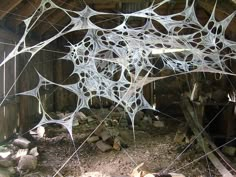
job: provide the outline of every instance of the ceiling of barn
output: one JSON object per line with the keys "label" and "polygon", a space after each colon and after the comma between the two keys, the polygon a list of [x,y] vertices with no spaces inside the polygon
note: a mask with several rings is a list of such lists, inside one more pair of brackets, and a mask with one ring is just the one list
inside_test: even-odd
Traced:
{"label": "ceiling of barn", "polygon": [[[20,36],[21,36],[24,31],[24,25],[23,20],[30,16],[40,4],[41,0],[13,0],[9,1],[2,1],[0,4],[0,25],[3,29],[11,31]],[[117,13],[123,12],[124,13],[128,13],[143,9],[144,8],[149,6],[152,2],[152,0],[53,0],[53,2],[60,6],[64,8],[75,10],[82,10],[86,4],[97,11],[101,11]],[[31,37],[35,40],[41,40],[48,36],[50,36],[54,34],[69,22],[70,19],[61,11],[57,9],[53,9],[49,11],[40,19],[40,23],[37,23],[32,31]],[[236,9],[235,1],[229,0],[219,0],[217,5],[216,18],[222,20]],[[207,21],[207,15],[210,15],[214,5],[214,1],[210,0],[197,0],[196,3],[196,8],[198,8],[198,13],[199,18],[203,21]],[[172,0],[159,9],[159,14],[163,15],[168,14],[175,13],[180,11],[184,8],[185,0]],[[229,27],[229,35],[236,27],[236,19],[234,19]],[[105,19],[100,18],[95,19],[96,23],[99,23]],[[135,23],[142,23],[142,21],[135,21]],[[113,24],[119,21],[113,20]]]}

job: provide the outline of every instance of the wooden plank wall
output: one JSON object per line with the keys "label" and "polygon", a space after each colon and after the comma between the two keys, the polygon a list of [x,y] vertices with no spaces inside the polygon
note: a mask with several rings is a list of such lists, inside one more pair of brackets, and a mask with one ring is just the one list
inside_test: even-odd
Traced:
{"label": "wooden plank wall", "polygon": [[[22,73],[22,74],[19,80],[19,85],[18,89],[20,93],[25,91],[34,89],[38,85],[39,81],[39,78],[37,74],[38,71],[41,75],[49,80],[53,81],[54,76],[53,71],[53,60],[55,57],[55,53],[46,51],[45,50],[41,50],[40,52],[35,55],[26,68]],[[36,98],[28,96],[20,96],[20,132],[23,133],[27,131],[32,128],[39,123],[40,119],[40,113],[43,112],[39,110],[39,104]],[[54,107],[54,99],[51,93],[40,92],[40,93],[44,93],[40,96],[43,106],[44,110],[48,113],[53,111]],[[19,71],[20,73],[27,63],[28,59],[28,56],[24,55],[23,54],[21,62],[20,60],[19,63]],[[44,86],[43,86],[39,89],[41,90],[47,90],[48,87]]]}
{"label": "wooden plank wall", "polygon": [[[39,119],[39,115],[38,102],[35,98],[28,96],[15,96],[16,93],[18,93],[30,90],[36,87],[39,81],[35,69],[41,73],[45,77],[50,80],[53,80],[54,75],[53,72],[53,64],[52,60],[54,60],[56,53],[43,50],[36,55],[28,65],[27,62],[30,55],[26,54],[21,54],[16,58],[8,62],[5,66],[0,68],[0,95],[2,100],[10,88],[12,87],[11,92],[10,90],[9,95],[4,103],[0,108],[0,142],[5,139],[11,136],[13,133],[18,132],[22,133],[26,132],[31,128],[38,123]],[[18,39],[14,34],[5,30],[0,29],[0,61],[2,61],[4,57],[4,52],[6,56],[11,50],[15,47],[9,44],[15,44]],[[46,95],[42,95],[42,101],[44,104],[45,109],[48,113],[53,110],[53,104],[54,98]],[[20,75],[19,79],[13,87],[12,86],[19,75]],[[27,63],[27,67],[24,70],[24,68]]]}
{"label": "wooden plank wall", "polygon": [[[16,87],[12,87],[13,84],[15,79],[16,73],[16,66],[15,59],[13,59],[2,67],[0,69],[0,97],[1,103],[7,93],[9,89],[10,91],[6,100],[2,105],[0,108],[0,140],[6,139],[7,138],[17,131],[17,124],[19,116],[18,113],[18,103],[16,97],[12,96],[16,93]],[[5,33],[5,31],[1,30],[0,31],[0,61],[3,61],[5,55],[6,56],[13,48],[13,46],[9,45],[10,42],[10,44],[14,44],[17,39],[17,37],[9,33]]]}

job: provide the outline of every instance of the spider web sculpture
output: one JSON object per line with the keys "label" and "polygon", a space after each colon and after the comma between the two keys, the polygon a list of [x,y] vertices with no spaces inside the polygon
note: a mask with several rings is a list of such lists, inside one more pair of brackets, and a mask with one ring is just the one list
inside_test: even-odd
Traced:
{"label": "spider web sculpture", "polygon": [[[0,65],[0,68],[7,62],[16,56],[23,53],[29,53],[30,55],[28,62],[32,60],[35,54],[47,45],[58,38],[72,32],[86,29],[87,33],[81,41],[75,44],[69,44],[69,53],[59,60],[67,60],[73,63],[74,67],[72,74],[78,75],[80,79],[77,83],[66,85],[53,82],[44,77],[38,72],[39,81],[37,86],[33,89],[19,94],[20,95],[26,95],[35,97],[38,101],[42,110],[42,118],[38,126],[49,123],[57,123],[66,127],[72,138],[72,124],[75,114],[83,108],[89,108],[89,100],[96,96],[103,97],[112,101],[123,107],[128,114],[134,126],[134,115],[139,111],[145,109],[152,109],[151,105],[147,102],[143,95],[143,86],[166,77],[151,77],[152,71],[159,72],[163,69],[170,69],[179,74],[183,74],[193,72],[208,72],[234,75],[226,65],[226,61],[236,59],[236,43],[225,38],[225,32],[227,27],[235,15],[235,12],[222,21],[216,21],[215,16],[215,6],[208,21],[204,26],[200,24],[196,16],[194,8],[194,1],[190,6],[188,0],[186,0],[186,5],[183,11],[170,15],[159,15],[154,11],[170,0],[165,0],[157,4],[153,4],[148,8],[128,14],[118,14],[124,17],[123,23],[111,29],[103,29],[91,21],[92,17],[100,15],[118,15],[112,13],[98,12],[87,6],[82,11],[74,11],[60,7],[50,0],[43,0],[33,15],[24,21],[26,27],[23,36],[15,47]],[[53,119],[43,108],[39,92],[40,88],[48,85],[54,85],[65,89],[74,93],[78,97],[77,106],[72,114],[59,120]],[[42,15],[50,9],[61,9],[70,19],[70,23],[55,35],[46,40],[32,46],[27,46],[26,41],[27,36]],[[146,21],[144,26],[136,28],[131,28],[127,25],[127,21],[133,17],[144,18]],[[158,54],[163,64],[163,68],[157,68],[151,57],[149,57],[154,53]],[[168,33],[164,33],[155,27],[153,22],[157,22],[163,26]],[[182,32],[187,29],[192,29],[192,34],[183,34]],[[114,81],[113,74],[118,74],[119,78]],[[224,54],[227,49],[228,53]]]}

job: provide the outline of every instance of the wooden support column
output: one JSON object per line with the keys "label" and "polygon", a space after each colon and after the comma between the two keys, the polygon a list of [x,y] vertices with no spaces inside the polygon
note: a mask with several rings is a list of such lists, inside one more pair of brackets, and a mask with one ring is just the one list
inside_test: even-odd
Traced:
{"label": "wooden support column", "polygon": [[[1,67],[0,68],[0,100],[1,104],[0,111],[0,141],[1,141],[8,138],[13,134],[15,133],[17,129],[18,117],[18,101],[14,95],[15,95],[16,91],[16,86],[13,86],[16,76],[17,68],[16,64],[16,60],[14,57],[13,59],[9,61]],[[10,53],[14,46],[14,42],[18,39],[17,36],[10,32],[3,29],[0,29],[0,62],[2,62],[6,56]]]}

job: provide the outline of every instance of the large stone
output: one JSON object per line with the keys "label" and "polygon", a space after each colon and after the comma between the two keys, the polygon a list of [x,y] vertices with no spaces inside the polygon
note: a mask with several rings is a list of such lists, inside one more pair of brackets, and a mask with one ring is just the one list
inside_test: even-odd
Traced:
{"label": "large stone", "polygon": [[106,152],[112,149],[112,146],[111,146],[107,144],[102,141],[98,141],[96,144],[96,145],[98,148],[99,149],[103,152]]}
{"label": "large stone", "polygon": [[11,156],[11,152],[9,151],[5,151],[7,152],[0,152],[0,157],[3,158],[7,158],[10,154]]}
{"label": "large stone", "polygon": [[28,148],[31,142],[25,138],[21,137],[19,137],[13,141],[13,145],[17,146],[21,148],[25,148],[24,149]]}
{"label": "large stone", "polygon": [[78,119],[76,118],[74,118],[73,121],[73,127],[75,127],[79,125],[80,124]]}
{"label": "large stone", "polygon": [[0,166],[2,167],[9,168],[7,167],[12,167],[14,165],[12,160],[10,159],[0,159]]}
{"label": "large stone", "polygon": [[0,168],[0,177],[10,177],[11,176],[10,172],[6,169],[4,168]]}
{"label": "large stone", "polygon": [[75,116],[77,118],[83,121],[85,121],[89,118],[82,112],[77,112]]}
{"label": "large stone", "polygon": [[37,140],[38,140],[44,137],[45,133],[45,128],[42,126],[41,126],[37,127],[37,129],[35,131],[31,130],[30,131],[31,136]]}
{"label": "large stone", "polygon": [[92,136],[86,141],[91,144],[91,143],[95,143],[95,142],[99,141],[99,137],[97,136]]}
{"label": "large stone", "polygon": [[107,141],[108,139],[112,138],[111,134],[109,133],[111,132],[109,132],[105,130],[105,131],[102,132],[100,136],[101,137],[103,141]]}
{"label": "large stone", "polygon": [[27,155],[28,151],[28,149],[19,149],[15,155],[16,160],[17,159],[23,156]]}
{"label": "large stone", "polygon": [[149,116],[144,116],[142,122],[144,122],[148,125],[151,125],[152,123],[152,118],[148,115]]}
{"label": "large stone", "polygon": [[15,176],[15,175],[17,172],[15,168],[13,167],[9,167],[8,169],[7,167],[8,172],[12,175],[10,176]]}
{"label": "large stone", "polygon": [[42,126],[38,126],[40,127],[37,127],[36,133],[37,131],[38,138],[43,138],[45,133],[45,128]]}
{"label": "large stone", "polygon": [[38,147],[35,147],[31,149],[29,153],[29,154],[35,156],[36,158],[39,154],[37,148]]}
{"label": "large stone", "polygon": [[94,119],[90,116],[88,116],[87,121],[89,123],[96,121],[94,120],[96,119]]}
{"label": "large stone", "polygon": [[18,168],[21,170],[32,170],[36,169],[37,165],[37,157],[36,157],[32,155],[24,155],[26,156],[22,156],[20,159],[18,164]]}
{"label": "large stone", "polygon": [[164,122],[162,121],[154,121],[153,124],[153,126],[157,128],[161,128],[165,127]]}
{"label": "large stone", "polygon": [[98,127],[94,133],[96,135],[100,137],[102,132],[104,131],[104,129],[103,125],[102,125]]}

